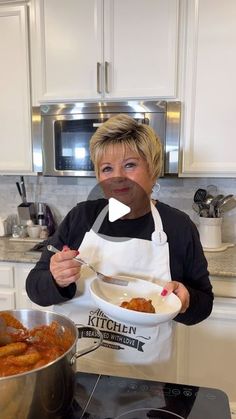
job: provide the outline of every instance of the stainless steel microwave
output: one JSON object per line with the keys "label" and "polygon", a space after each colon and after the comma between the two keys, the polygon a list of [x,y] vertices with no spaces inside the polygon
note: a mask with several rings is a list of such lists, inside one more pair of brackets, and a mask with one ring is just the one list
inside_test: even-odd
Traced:
{"label": "stainless steel microwave", "polygon": [[37,108],[33,108],[33,144],[34,170],[42,173],[46,176],[80,176],[95,177],[94,168],[89,156],[89,145],[90,139],[97,127],[112,116],[119,113],[126,113],[141,123],[149,124],[155,131],[161,140],[163,147],[163,176],[168,175],[174,175],[178,173],[179,148],[180,120],[181,104],[177,101],[129,101],[125,102],[110,102],[84,103],[42,105]]}

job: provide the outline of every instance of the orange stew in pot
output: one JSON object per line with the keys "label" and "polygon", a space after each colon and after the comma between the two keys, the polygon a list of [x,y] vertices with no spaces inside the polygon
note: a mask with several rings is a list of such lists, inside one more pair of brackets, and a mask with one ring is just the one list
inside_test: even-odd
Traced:
{"label": "orange stew in pot", "polygon": [[74,341],[74,337],[71,331],[54,320],[50,325],[41,325],[31,329],[26,328],[15,318],[10,314],[6,312],[0,312],[0,323],[5,325],[4,334],[5,344],[2,344],[3,340],[1,338],[0,355],[0,377],[4,377],[25,372],[44,366],[62,355],[70,348]]}

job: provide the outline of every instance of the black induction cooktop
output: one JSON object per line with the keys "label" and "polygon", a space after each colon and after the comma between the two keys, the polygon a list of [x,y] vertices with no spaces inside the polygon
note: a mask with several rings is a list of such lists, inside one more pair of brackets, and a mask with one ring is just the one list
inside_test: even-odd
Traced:
{"label": "black induction cooktop", "polygon": [[81,419],[231,419],[228,397],[223,391],[217,389],[159,382],[117,377],[82,373],[78,372],[76,375],[76,382],[75,397],[70,418]]}

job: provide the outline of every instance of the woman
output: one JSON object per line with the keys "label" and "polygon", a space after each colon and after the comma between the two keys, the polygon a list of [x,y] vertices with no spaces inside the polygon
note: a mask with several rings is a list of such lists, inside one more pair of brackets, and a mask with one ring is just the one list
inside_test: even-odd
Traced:
{"label": "woman", "polygon": [[[153,328],[134,327],[113,322],[94,306],[89,293],[89,285],[94,276],[93,272],[83,267],[73,259],[78,253],[99,271],[109,275],[123,274],[156,281],[164,285],[163,294],[173,292],[180,298],[182,305],[181,311],[174,320],[187,325],[198,323],[210,315],[213,302],[212,288],[208,276],[207,265],[195,226],[187,215],[160,202],[153,203],[150,198],[153,186],[161,172],[162,155],[160,141],[150,126],[139,124],[130,117],[122,114],[111,118],[100,127],[92,137],[90,145],[91,158],[94,164],[97,178],[107,199],[98,199],[80,203],[69,212],[49,242],[62,251],[52,256],[46,249],[27,279],[26,286],[27,292],[32,301],[43,306],[55,305],[55,310],[68,316],[77,323],[96,326],[102,331],[104,338],[103,346],[96,351],[78,360],[78,368],[83,371],[170,381],[175,379],[173,372],[175,343],[171,343],[174,322],[169,322]],[[107,198],[112,196],[131,207],[131,212],[121,219],[111,222],[108,217]]]}

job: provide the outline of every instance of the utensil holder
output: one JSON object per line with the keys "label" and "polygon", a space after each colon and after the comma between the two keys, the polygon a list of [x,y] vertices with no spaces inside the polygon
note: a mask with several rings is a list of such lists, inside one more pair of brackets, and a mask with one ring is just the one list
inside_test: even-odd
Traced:
{"label": "utensil holder", "polygon": [[217,248],[221,247],[222,243],[222,218],[211,218],[199,217],[199,230],[201,245],[202,243],[203,248]]}
{"label": "utensil holder", "polygon": [[17,207],[20,224],[25,225],[26,225],[28,220],[32,220],[35,224],[36,220],[35,205],[35,204],[31,202],[27,202],[29,203],[23,203],[21,204]]}

